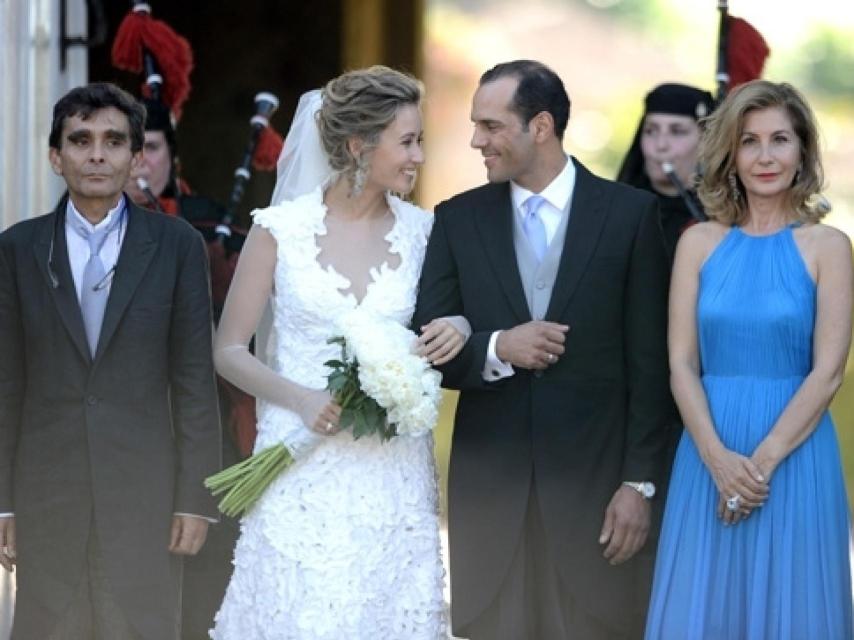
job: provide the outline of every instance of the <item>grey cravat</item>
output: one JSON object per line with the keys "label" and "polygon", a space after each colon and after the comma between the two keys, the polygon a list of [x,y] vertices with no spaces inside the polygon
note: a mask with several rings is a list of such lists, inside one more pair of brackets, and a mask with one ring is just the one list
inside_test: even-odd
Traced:
{"label": "grey cravat", "polygon": [[523,224],[523,228],[537,258],[538,262],[541,262],[546,252],[548,246],[544,224],[538,212],[539,208],[545,201],[544,197],[537,195],[532,195],[523,202],[524,215]]}
{"label": "grey cravat", "polygon": [[90,256],[83,270],[80,305],[87,339],[92,357],[94,358],[97,348],[99,336],[109,293],[107,282],[107,272],[99,255],[100,251],[110,232],[116,229],[124,212],[120,211],[106,227],[92,231],[78,224],[71,225],[89,244]]}

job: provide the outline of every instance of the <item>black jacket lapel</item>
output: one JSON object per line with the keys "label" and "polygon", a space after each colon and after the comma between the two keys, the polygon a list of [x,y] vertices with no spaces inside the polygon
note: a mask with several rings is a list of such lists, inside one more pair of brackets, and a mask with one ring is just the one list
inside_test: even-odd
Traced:
{"label": "black jacket lapel", "polygon": [[492,185],[487,192],[487,196],[479,205],[475,215],[476,225],[481,237],[484,248],[491,266],[495,273],[513,311],[521,322],[531,321],[531,317],[525,297],[516,257],[513,236],[513,210],[509,187],[509,183]]}
{"label": "black jacket lapel", "polygon": [[599,179],[573,158],[576,169],[576,178],[565,239],[557,276],[546,315],[546,320],[558,322],[564,309],[575,291],[599,240],[607,214],[605,206],[605,195],[598,183]]}
{"label": "black jacket lapel", "polygon": [[118,259],[105,311],[95,359],[97,361],[105,351],[125,311],[150,264],[155,252],[156,242],[152,237],[145,218],[146,214],[127,199],[127,228]]}
{"label": "black jacket lapel", "polygon": [[57,309],[58,314],[72,341],[86,362],[92,362],[76,291],[71,272],[66,239],[65,221],[67,198],[63,197],[53,214],[45,218],[33,247],[36,262]]}

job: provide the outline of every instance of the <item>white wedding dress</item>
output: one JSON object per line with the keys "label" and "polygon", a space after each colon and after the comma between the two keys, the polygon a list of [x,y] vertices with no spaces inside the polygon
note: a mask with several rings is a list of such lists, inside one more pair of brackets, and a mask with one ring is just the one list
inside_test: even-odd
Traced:
{"label": "white wedding dress", "polygon": [[[295,412],[259,400],[256,452],[282,441],[298,448],[314,437],[321,441],[275,480],[243,520],[234,558],[234,572],[210,636],[216,640],[433,640],[448,637],[438,522],[437,488],[432,437],[397,437],[383,444],[375,435],[355,441],[349,431],[323,437],[313,435]],[[414,310],[417,284],[432,220],[431,214],[391,196],[388,201],[395,219],[386,240],[400,260],[397,269],[385,265],[371,271],[372,279],[361,302],[346,292],[351,283],[331,267],[320,266],[318,238],[326,234],[321,188],[295,200],[254,212],[254,222],[270,232],[278,244],[272,301],[274,319],[267,364],[277,373],[306,387],[322,389],[326,382],[325,361],[339,357],[339,346],[326,344],[335,333],[335,318],[359,305],[406,325]]]}

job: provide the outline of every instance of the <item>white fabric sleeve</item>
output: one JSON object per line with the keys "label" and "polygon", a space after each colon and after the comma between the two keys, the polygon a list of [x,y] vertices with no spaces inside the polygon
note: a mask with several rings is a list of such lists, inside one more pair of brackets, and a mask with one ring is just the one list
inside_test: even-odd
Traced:
{"label": "white fabric sleeve", "polygon": [[[272,291],[277,258],[277,242],[270,232],[256,224],[251,229],[243,248],[226,300],[214,344],[214,362],[220,375],[247,393],[295,412],[302,418],[304,425],[312,425],[320,411],[332,399],[327,392],[306,387],[277,374],[249,351],[249,343],[259,323]],[[324,437],[307,428],[297,434],[299,442],[285,442],[289,446],[309,447],[311,442]]]}
{"label": "white fabric sleeve", "polygon": [[512,365],[501,361],[496,354],[496,344],[498,336],[502,331],[496,331],[491,334],[489,342],[485,361],[482,373],[483,379],[488,382],[494,382],[513,375],[515,372]]}

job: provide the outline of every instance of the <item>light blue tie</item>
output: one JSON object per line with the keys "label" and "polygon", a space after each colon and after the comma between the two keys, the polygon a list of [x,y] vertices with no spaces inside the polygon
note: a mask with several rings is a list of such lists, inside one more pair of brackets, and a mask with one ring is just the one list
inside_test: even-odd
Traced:
{"label": "light blue tie", "polygon": [[542,196],[536,195],[532,195],[524,201],[523,206],[524,213],[523,226],[526,235],[537,258],[538,262],[541,262],[546,252],[548,246],[544,224],[538,212],[539,209],[545,200]]}
{"label": "light blue tie", "polygon": [[109,288],[105,284],[107,273],[99,254],[109,234],[118,226],[124,212],[117,212],[110,224],[100,229],[92,231],[76,223],[71,226],[89,243],[90,256],[83,270],[80,305],[87,339],[92,357],[95,356],[109,292]]}

